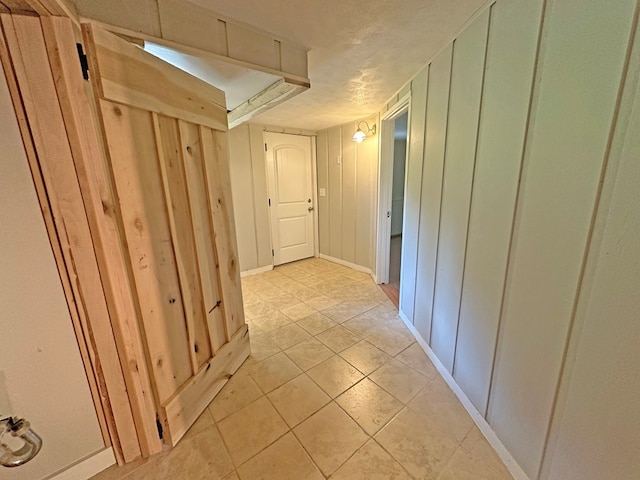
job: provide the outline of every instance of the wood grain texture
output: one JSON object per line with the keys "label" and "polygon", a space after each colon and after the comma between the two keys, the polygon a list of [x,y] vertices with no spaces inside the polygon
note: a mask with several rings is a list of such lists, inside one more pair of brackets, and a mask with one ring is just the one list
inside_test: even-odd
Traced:
{"label": "wood grain texture", "polygon": [[[2,35],[0,35],[0,63],[3,69],[19,128],[22,137],[26,156],[28,161],[45,226],[61,281],[79,348],[104,441],[107,447],[112,445],[109,429],[113,424],[110,402],[102,386],[98,381],[96,367],[93,361],[94,354],[93,345],[89,343],[83,332],[83,325],[86,321],[81,318],[84,314],[76,302],[63,252],[45,185],[39,165],[20,91],[8,50]],[[114,449],[120,457],[119,449]]]}
{"label": "wood grain texture", "polygon": [[188,199],[181,143],[177,120],[167,117],[153,114],[154,129],[166,209],[184,306],[189,350],[192,367],[192,374],[196,373],[201,365],[211,357],[211,349],[205,315],[197,262],[191,217],[191,207]]}
{"label": "wood grain texture", "polygon": [[239,264],[237,254],[236,236],[230,183],[228,159],[228,149],[226,133],[212,130],[204,126],[200,126],[200,136],[204,161],[204,173],[207,184],[207,194],[209,198],[209,207],[215,240],[215,244],[220,273],[220,288],[226,326],[227,340],[244,325],[244,314]]}
{"label": "wood grain texture", "polygon": [[118,207],[122,219],[129,260],[132,266],[136,292],[143,323],[145,339],[159,400],[164,401],[176,392],[192,374],[189,343],[186,333],[184,308],[167,214],[164,205],[164,192],[158,164],[155,135],[151,113],[101,100],[100,105],[104,126],[107,147],[119,202]]}
{"label": "wood grain texture", "polygon": [[109,324],[109,315],[103,291],[86,215],[56,91],[42,32],[38,18],[25,16],[3,17],[2,21],[34,141],[39,158],[50,160],[40,162],[53,210],[57,213],[58,231],[62,241],[67,265],[74,265],[70,273],[75,297],[85,310],[86,322],[83,326],[84,334],[94,344],[96,368],[102,373],[110,401],[123,459],[129,461],[139,457],[141,453],[135,430],[132,412],[112,330]]}
{"label": "wood grain texture", "polygon": [[206,365],[169,401],[164,405],[165,415],[165,430],[169,444],[175,446],[214,398],[250,354],[250,347],[248,329],[247,325],[243,325],[223,347],[218,351],[214,362]]}
{"label": "wood grain texture", "polygon": [[95,123],[87,120],[95,114],[90,105],[90,91],[86,90],[88,84],[82,80],[82,75],[75,51],[75,36],[72,22],[67,18],[47,17],[41,21],[52,70],[57,81],[56,87],[91,231],[108,307],[136,423],[138,428],[143,456],[158,452],[161,448],[155,424],[155,407],[140,333],[126,265],[124,261],[115,213]]}
{"label": "wood grain texture", "polygon": [[198,128],[195,124],[179,121],[180,145],[183,154],[191,218],[195,240],[195,249],[197,257],[199,278],[210,339],[214,354],[227,341],[225,324],[220,303],[219,269],[215,251],[214,234],[209,213],[209,206],[204,171],[204,162]]}
{"label": "wood grain texture", "polygon": [[115,102],[130,105],[153,112],[208,126],[217,130],[227,131],[227,116],[224,93],[212,86],[184,72],[149,54],[109,32],[84,23],[83,30],[93,61],[91,70],[96,78],[96,85],[101,98]]}

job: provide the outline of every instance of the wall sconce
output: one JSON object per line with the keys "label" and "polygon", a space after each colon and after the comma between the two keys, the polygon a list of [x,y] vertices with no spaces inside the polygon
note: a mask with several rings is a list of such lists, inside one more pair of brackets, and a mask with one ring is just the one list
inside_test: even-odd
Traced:
{"label": "wall sconce", "polygon": [[[374,123],[371,128],[366,121],[359,121],[357,129],[353,136],[353,141],[360,143],[368,136],[376,134],[376,126]],[[366,131],[364,131],[360,128],[362,124],[366,125]]]}

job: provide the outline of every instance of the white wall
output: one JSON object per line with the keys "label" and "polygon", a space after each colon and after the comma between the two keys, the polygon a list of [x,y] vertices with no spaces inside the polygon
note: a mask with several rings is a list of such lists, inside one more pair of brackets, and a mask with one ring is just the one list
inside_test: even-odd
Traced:
{"label": "white wall", "polygon": [[105,449],[60,280],[38,202],[3,72],[0,67],[0,149],[2,156],[0,163],[0,252],[0,335],[2,342],[0,349],[0,417],[11,415],[27,418],[36,432],[43,438],[43,447],[38,456],[26,465],[12,469],[0,468],[0,477],[4,480],[38,480],[49,476],[92,454]]}
{"label": "white wall", "polygon": [[[640,412],[636,377],[640,367],[638,353],[637,298],[639,251],[631,240],[638,218],[637,172],[638,125],[631,92],[623,100],[623,114],[618,115],[616,108],[629,48],[638,1],[499,0],[480,14],[387,105],[388,109],[404,91],[411,91],[410,126],[400,307],[531,479],[637,479]],[[604,177],[612,192],[607,208],[598,210],[595,237],[603,240],[591,243],[592,225],[611,137],[626,145],[618,173],[608,168]],[[593,271],[587,292],[582,284],[585,265]],[[630,75],[637,75],[640,58],[631,56]],[[638,87],[631,76],[626,88],[635,94]]]}
{"label": "white wall", "polygon": [[[351,140],[359,122],[352,122],[347,124],[318,132],[317,147],[318,189],[325,189],[326,197],[318,197],[319,221],[320,253],[335,258],[367,268],[373,271],[375,267],[375,254],[374,250],[378,156],[378,135],[372,135],[359,144]],[[379,129],[378,118],[367,118],[369,125],[376,124]]]}
{"label": "white wall", "polygon": [[394,142],[393,176],[392,189],[392,200],[391,223],[391,236],[402,234],[403,209],[404,205],[405,164],[406,156],[406,148],[407,144],[406,139],[396,138]]}

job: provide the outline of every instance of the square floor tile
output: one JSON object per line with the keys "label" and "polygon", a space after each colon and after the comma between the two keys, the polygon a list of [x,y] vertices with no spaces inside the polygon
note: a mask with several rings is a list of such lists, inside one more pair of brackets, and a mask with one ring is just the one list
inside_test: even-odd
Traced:
{"label": "square floor tile", "polygon": [[304,303],[298,303],[298,304],[282,309],[281,312],[293,321],[297,321],[312,314],[316,311],[308,305]]}
{"label": "square floor tile", "polygon": [[266,359],[280,352],[282,350],[276,344],[271,341],[266,333],[260,332],[250,332],[250,341],[251,351],[248,363],[256,363]]}
{"label": "square floor tile", "polygon": [[300,368],[305,371],[317,365],[323,361],[333,356],[333,352],[327,347],[315,338],[311,338],[297,345],[284,351],[296,364]]}
{"label": "square floor tile", "polygon": [[426,377],[431,379],[438,375],[438,372],[422,348],[416,343],[412,343],[407,349],[396,355],[396,359],[397,359],[409,366]]}
{"label": "square floor tile", "polygon": [[365,340],[362,341],[341,352],[340,356],[354,366],[364,374],[367,375],[375,370],[392,358],[392,357],[387,354]]}
{"label": "square floor tile", "polygon": [[209,409],[214,419],[218,421],[233,413],[261,397],[263,393],[251,376],[245,370],[240,373],[235,373],[210,404]]}
{"label": "square floor tile", "polygon": [[364,377],[358,370],[339,356],[335,355],[307,371],[307,373],[312,379],[316,383],[333,399],[356,383]]}
{"label": "square floor tile", "polygon": [[233,460],[236,465],[240,465],[276,440],[289,430],[286,424],[266,397],[261,397],[218,423],[219,430]]}
{"label": "square floor tile", "polygon": [[305,317],[295,323],[303,328],[312,335],[316,335],[321,333],[335,326],[336,324],[335,322],[319,312],[316,312],[306,317]]}
{"label": "square floor tile", "polygon": [[294,429],[295,434],[325,475],[329,475],[335,471],[359,448],[370,438],[336,403],[332,402]]}
{"label": "square floor tile", "polygon": [[346,321],[363,312],[362,310],[353,306],[348,303],[341,303],[323,310],[323,314],[324,314],[333,320],[338,323],[342,323]]}
{"label": "square floor tile", "polygon": [[266,332],[270,332],[277,329],[289,324],[292,323],[292,320],[279,311],[274,310],[265,314],[256,316],[252,318],[253,322],[261,329]]}
{"label": "square floor tile", "polygon": [[281,352],[263,361],[252,366],[250,370],[250,374],[264,393],[268,393],[301,373],[301,370],[283,353]]}
{"label": "square floor tile", "polygon": [[417,413],[433,425],[438,428],[456,442],[461,442],[471,430],[474,425],[473,421],[468,413],[457,399],[450,401],[442,401],[434,400],[427,388],[419,393],[408,405],[409,408]]}
{"label": "square floor tile", "polygon": [[375,437],[376,441],[388,452],[412,475],[417,479],[426,480],[436,480],[457,448],[457,444],[444,435],[411,410],[405,409],[380,431]]}
{"label": "square floor tile", "polygon": [[386,327],[378,330],[366,338],[368,341],[391,356],[394,356],[401,352],[415,342],[415,339],[405,326],[403,331],[398,328]]}
{"label": "square floor tile", "polygon": [[242,480],[324,480],[323,476],[311,460],[299,442],[292,433],[288,433],[237,469]]}
{"label": "square floor tile", "polygon": [[369,316],[366,312],[346,321],[341,325],[358,335],[364,338],[385,327],[384,322]]}
{"label": "square floor tile", "polygon": [[302,374],[268,394],[269,399],[290,427],[295,426],[307,418],[332,400],[306,375]]}
{"label": "square floor tile", "polygon": [[373,440],[370,440],[333,475],[331,476],[331,480],[411,480],[411,478],[401,465]]}
{"label": "square floor tile", "polygon": [[339,325],[336,326],[317,335],[315,337],[335,352],[338,353],[353,345],[360,340],[360,337],[350,331]]}
{"label": "square floor tile", "polygon": [[467,451],[476,461],[486,464],[498,473],[500,479],[505,478],[510,479],[511,476],[506,467],[496,452],[491,446],[484,436],[480,431],[477,426],[474,426],[460,446]]}
{"label": "square floor tile", "polygon": [[322,294],[314,298],[305,301],[305,303],[316,310],[320,311],[338,304],[339,302],[334,299]]}
{"label": "square floor tile", "polygon": [[481,458],[475,456],[463,448],[459,448],[453,455],[444,468],[437,480],[512,480],[512,477],[505,468],[498,470],[494,469]]}
{"label": "square floor tile", "polygon": [[374,434],[387,423],[404,407],[403,403],[398,400],[367,378],[364,379],[336,398],[336,402],[370,435]]}
{"label": "square floor tile", "polygon": [[397,360],[393,359],[368,376],[368,377],[396,398],[406,404],[414,397],[428,384],[429,380],[425,377],[408,366]]}
{"label": "square floor tile", "polygon": [[299,326],[293,323],[272,331],[268,334],[269,338],[282,349],[285,349],[295,345],[311,337],[310,334]]}

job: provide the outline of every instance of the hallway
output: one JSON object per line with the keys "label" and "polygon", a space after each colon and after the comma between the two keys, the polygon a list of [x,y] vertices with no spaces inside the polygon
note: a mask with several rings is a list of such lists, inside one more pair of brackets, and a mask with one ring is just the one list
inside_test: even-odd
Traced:
{"label": "hallway", "polygon": [[175,449],[119,468],[114,465],[93,480],[140,479],[166,480],[345,479],[507,480],[512,478],[397,314],[397,310],[369,275],[321,259],[310,259],[278,267],[273,271],[243,278],[245,310],[251,336],[252,354]]}

